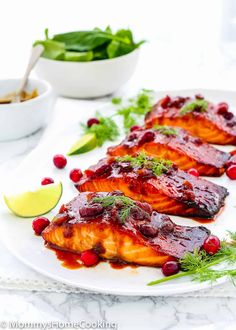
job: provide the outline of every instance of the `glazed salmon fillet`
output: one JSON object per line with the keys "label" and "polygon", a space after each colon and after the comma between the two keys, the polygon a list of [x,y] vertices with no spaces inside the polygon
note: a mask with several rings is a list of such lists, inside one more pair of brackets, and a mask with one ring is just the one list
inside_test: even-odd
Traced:
{"label": "glazed salmon fillet", "polygon": [[220,103],[216,105],[207,101],[200,95],[196,95],[195,98],[183,97],[179,97],[171,98],[167,96],[156,103],[153,107],[152,111],[147,114],[145,120],[147,129],[156,125],[176,126],[184,128],[194,135],[202,139],[207,142],[222,145],[236,145],[236,119],[232,112],[228,112],[228,105],[225,103]]}
{"label": "glazed salmon fillet", "polygon": [[224,204],[226,196],[228,195],[227,189],[204,179],[189,174],[179,169],[169,161],[162,160],[142,154],[133,156],[113,157],[103,159],[96,165],[89,168],[81,179],[75,186],[80,192],[91,191],[95,192],[102,191],[110,192],[116,190],[120,190],[127,196],[131,198],[149,203],[156,211],[169,214],[189,217],[208,218],[212,219],[219,211]]}
{"label": "glazed salmon fillet", "polygon": [[107,154],[110,156],[116,156],[133,155],[139,152],[143,152],[148,155],[153,156],[158,156],[158,157],[170,160],[183,170],[187,170],[193,168],[197,169],[200,175],[209,176],[219,176],[223,174],[225,170],[224,166],[231,156],[227,153],[219,150],[198,138],[191,135],[185,130],[177,127],[163,126],[157,126],[156,128],[148,129],[141,128],[128,134],[126,138],[118,145],[113,147],[108,148]]}
{"label": "glazed salmon fillet", "polygon": [[180,226],[173,223],[168,216],[159,214],[152,210],[151,206],[146,203],[136,202],[126,197],[120,192],[115,192],[111,193],[81,193],[69,203],[64,206],[60,213],[56,216],[48,227],[43,231],[42,236],[46,243],[58,249],[79,253],[88,250],[94,249],[102,258],[112,260],[118,260],[134,264],[146,266],[160,266],[167,261],[176,258],[181,258],[187,252],[192,252],[197,248],[201,248],[205,240],[210,234],[209,230],[202,226],[196,227]]}

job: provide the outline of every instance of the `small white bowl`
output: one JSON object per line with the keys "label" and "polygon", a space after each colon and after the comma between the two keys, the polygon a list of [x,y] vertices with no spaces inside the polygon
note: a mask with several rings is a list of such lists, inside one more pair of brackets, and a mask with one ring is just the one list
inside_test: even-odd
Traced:
{"label": "small white bowl", "polygon": [[[14,140],[28,135],[36,131],[46,124],[52,112],[55,99],[52,88],[49,83],[41,80],[34,79],[30,79],[25,89],[27,91],[32,91],[33,89],[37,89],[39,95],[33,99],[20,103],[0,104],[0,141]],[[0,80],[0,97],[4,96],[15,91],[19,85],[19,79],[6,79],[4,80]]]}
{"label": "small white bowl", "polygon": [[76,98],[93,98],[108,95],[114,92],[130,79],[134,72],[137,64],[139,53],[139,48],[127,54],[116,58],[96,61],[84,62],[73,62],[59,61],[42,58],[37,62],[36,71],[37,75],[50,82],[53,87],[58,94],[64,96]]}

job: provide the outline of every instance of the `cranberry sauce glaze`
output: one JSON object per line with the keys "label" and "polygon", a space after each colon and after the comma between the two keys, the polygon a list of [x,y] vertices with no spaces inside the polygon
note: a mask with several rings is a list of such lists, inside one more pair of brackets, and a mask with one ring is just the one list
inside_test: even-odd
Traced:
{"label": "cranberry sauce glaze", "polygon": [[[154,174],[152,168],[147,165],[139,166],[132,166],[130,161],[123,161],[119,158],[110,157],[101,160],[95,165],[90,167],[85,173],[81,180],[76,184],[76,188],[81,192],[86,191],[106,191],[121,190],[125,195],[137,200],[148,202],[157,212],[191,217],[206,218],[213,218],[219,211],[224,204],[226,196],[228,195],[227,189],[202,178],[196,177],[183,171],[178,169],[175,165],[171,165],[166,171],[159,175]],[[155,158],[145,156],[150,160],[150,165]],[[138,155],[130,158],[136,159]]]}
{"label": "cranberry sauce glaze", "polygon": [[[196,227],[180,226],[173,223],[168,216],[159,214],[151,208],[150,204],[138,202],[126,197],[120,192],[115,192],[111,193],[81,193],[69,203],[63,206],[60,213],[56,216],[51,224],[43,231],[42,235],[46,242],[50,245],[61,250],[79,253],[89,249],[93,249],[103,258],[113,260],[119,260],[140,265],[155,266],[161,265],[168,260],[173,260],[173,258],[181,258],[185,253],[194,251],[194,249],[202,247],[205,240],[209,235],[210,231],[204,227],[200,226]],[[76,256],[72,256],[72,260],[73,266],[76,262]],[[63,257],[63,252],[58,252],[59,258]]]}
{"label": "cranberry sauce glaze", "polygon": [[171,160],[181,169],[186,170],[192,168],[196,168],[200,175],[218,176],[224,173],[224,166],[231,156],[227,153],[219,150],[200,139],[191,135],[185,130],[177,127],[165,126],[159,126],[159,128],[147,129],[141,128],[129,133],[125,139],[117,146],[108,147],[108,155],[113,156],[133,155],[138,152],[143,151],[152,156],[156,156]]}
{"label": "cranberry sauce glaze", "polygon": [[236,118],[233,113],[228,110],[228,104],[224,103],[214,104],[207,101],[207,105],[205,109],[195,103],[195,107],[190,110],[192,111],[183,112],[185,106],[200,100],[204,100],[204,97],[200,95],[196,95],[195,98],[185,97],[177,97],[171,98],[168,96],[158,101],[153,107],[152,111],[147,114],[145,119],[147,128],[156,125],[154,124],[163,125],[178,126],[184,128],[196,136],[197,136],[210,143],[214,143],[223,145],[230,144],[236,145]]}

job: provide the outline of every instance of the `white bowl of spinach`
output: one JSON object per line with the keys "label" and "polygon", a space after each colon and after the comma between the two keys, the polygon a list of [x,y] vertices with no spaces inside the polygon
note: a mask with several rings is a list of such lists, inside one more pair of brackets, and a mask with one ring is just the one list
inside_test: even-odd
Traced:
{"label": "white bowl of spinach", "polygon": [[39,76],[49,81],[59,95],[78,98],[88,98],[104,96],[114,92],[130,79],[135,70],[138,58],[139,47],[145,41],[135,42],[131,30],[124,29],[118,30],[115,34],[111,30],[108,26],[104,31],[97,28],[90,31],[81,31],[58,34],[49,39],[48,30],[45,30],[45,40],[38,40],[33,45],[42,44],[44,47],[44,51],[36,67],[36,71]]}

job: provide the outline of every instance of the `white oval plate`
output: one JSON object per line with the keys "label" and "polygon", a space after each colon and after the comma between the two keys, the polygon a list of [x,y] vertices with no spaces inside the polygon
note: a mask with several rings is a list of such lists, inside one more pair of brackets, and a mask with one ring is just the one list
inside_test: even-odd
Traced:
{"label": "white oval plate", "polygon": [[[183,293],[210,287],[212,283],[197,283],[186,277],[178,280],[155,286],[147,286],[148,282],[162,277],[160,269],[141,267],[134,268],[128,267],[118,270],[112,268],[106,263],[102,263],[94,268],[83,268],[76,270],[70,270],[62,267],[54,252],[45,248],[41,237],[36,237],[31,228],[31,220],[19,218],[9,213],[2,200],[0,206],[0,233],[2,241],[15,256],[25,264],[46,276],[69,285],[102,293],[122,295],[170,295]],[[60,204],[67,202],[75,196],[76,191],[68,178],[69,170],[74,167],[86,168],[90,165],[95,163],[101,158],[105,156],[107,145],[83,155],[69,157],[66,170],[57,170],[52,164],[52,157],[56,152],[65,153],[78,136],[78,127],[77,123],[82,115],[78,113],[78,118],[73,117],[73,123],[50,138],[43,141],[24,161],[11,177],[7,179],[4,192],[22,191],[37,187],[42,177],[51,176],[58,181],[63,181],[64,191]],[[230,181],[225,174],[220,178],[209,179],[228,188],[230,193],[227,198],[225,207],[214,223],[205,224],[212,232],[222,238],[226,236],[227,230],[236,231],[236,220],[234,216],[236,204],[236,181]],[[193,95],[200,92],[212,101],[227,101],[232,107],[236,108],[236,93],[229,91],[201,90],[184,90],[179,91],[166,91],[157,93],[157,99],[167,93],[171,95]],[[190,219],[170,216],[175,222],[185,225],[198,225],[198,223]],[[99,110],[108,115],[111,110],[112,105],[105,105]],[[51,217],[56,214],[59,209],[59,205],[47,216]],[[235,148],[228,146],[219,149],[230,151]],[[223,283],[226,279],[222,279],[214,284]],[[87,117],[93,114],[88,112]]]}

